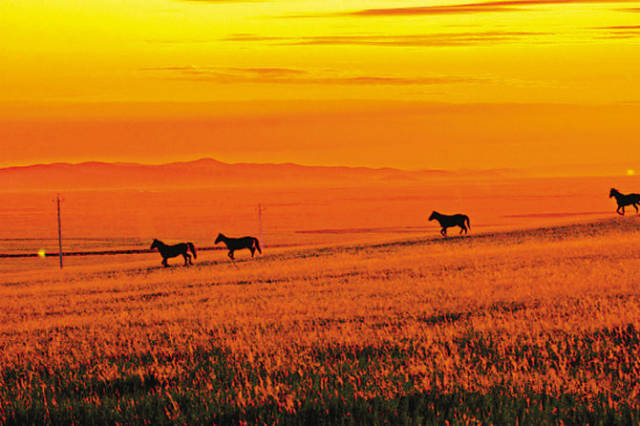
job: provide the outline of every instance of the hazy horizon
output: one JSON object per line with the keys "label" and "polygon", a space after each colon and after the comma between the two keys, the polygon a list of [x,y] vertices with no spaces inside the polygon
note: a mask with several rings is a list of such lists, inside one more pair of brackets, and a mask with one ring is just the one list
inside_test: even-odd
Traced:
{"label": "hazy horizon", "polygon": [[553,166],[534,166],[518,168],[512,167],[486,168],[434,168],[428,169],[406,168],[390,165],[377,165],[338,163],[307,163],[292,161],[270,162],[227,161],[209,156],[179,158],[171,161],[147,161],[141,158],[128,158],[108,160],[90,158],[67,161],[62,160],[46,162],[36,162],[0,163],[0,171],[11,169],[22,169],[60,165],[77,166],[86,166],[100,164],[118,166],[154,166],[187,165],[208,162],[231,166],[294,166],[304,168],[318,168],[330,170],[335,169],[362,169],[374,171],[385,170],[394,170],[411,173],[430,172],[438,172],[454,174],[503,172],[516,174],[521,177],[562,177],[633,176],[640,171],[640,167],[636,170],[636,163],[640,166],[640,162],[631,161],[615,163],[570,163]]}
{"label": "hazy horizon", "polygon": [[[212,105],[190,104],[163,108],[163,103],[126,110],[127,104],[110,108],[100,104],[62,104],[45,114],[37,108],[29,111],[4,107],[0,119],[0,139],[7,142],[0,147],[2,167],[58,162],[80,162],[85,161],[165,163],[209,157],[230,163],[295,163],[305,165],[387,167],[409,170],[504,169],[561,168],[576,165],[623,164],[624,170],[637,168],[633,163],[640,158],[640,145],[635,143],[636,117],[640,116],[640,105],[581,106],[577,105],[441,104],[379,102],[366,104],[313,102],[294,105],[276,102],[258,103],[228,103],[230,111],[224,111],[225,102]],[[272,110],[257,111],[268,105],[275,105]]]}

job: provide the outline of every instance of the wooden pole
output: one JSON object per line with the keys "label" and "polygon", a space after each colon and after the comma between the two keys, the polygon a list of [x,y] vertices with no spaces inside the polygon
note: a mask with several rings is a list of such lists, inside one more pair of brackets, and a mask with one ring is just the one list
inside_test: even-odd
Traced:
{"label": "wooden pole", "polygon": [[265,247],[263,235],[263,226],[262,213],[263,209],[262,204],[258,204],[258,213],[259,229],[260,243],[263,249]]}
{"label": "wooden pole", "polygon": [[63,267],[63,261],[62,242],[61,219],[61,212],[60,205],[61,203],[60,194],[57,194],[57,199],[56,197],[57,205],[57,215],[58,229],[59,261],[60,269],[64,268]]}

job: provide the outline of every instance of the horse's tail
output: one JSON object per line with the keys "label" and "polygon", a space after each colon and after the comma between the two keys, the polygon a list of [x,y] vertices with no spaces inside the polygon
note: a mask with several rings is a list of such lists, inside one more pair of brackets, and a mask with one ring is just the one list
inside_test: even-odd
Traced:
{"label": "horse's tail", "polygon": [[468,216],[465,216],[465,221],[468,228],[469,230],[470,228],[470,221]]}
{"label": "horse's tail", "polygon": [[257,238],[254,238],[254,241],[255,247],[258,251],[261,255],[262,253],[259,241]]}
{"label": "horse's tail", "polygon": [[188,249],[190,249],[194,257],[194,259],[197,259],[197,252],[195,247],[193,243],[191,242],[187,242]]}

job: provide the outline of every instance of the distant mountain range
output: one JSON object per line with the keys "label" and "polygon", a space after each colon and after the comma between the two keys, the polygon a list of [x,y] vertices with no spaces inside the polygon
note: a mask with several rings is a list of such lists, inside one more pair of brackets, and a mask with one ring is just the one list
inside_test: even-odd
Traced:
{"label": "distant mountain range", "polygon": [[0,191],[83,189],[176,187],[206,187],[248,185],[278,185],[297,186],[327,184],[406,183],[461,177],[503,177],[520,175],[517,170],[507,169],[480,171],[453,171],[433,170],[411,171],[388,168],[303,166],[291,163],[275,164],[226,163],[208,158],[185,162],[176,162],[158,165],[149,165],[134,163],[117,163],[97,162],[40,164],[27,166],[0,168]]}

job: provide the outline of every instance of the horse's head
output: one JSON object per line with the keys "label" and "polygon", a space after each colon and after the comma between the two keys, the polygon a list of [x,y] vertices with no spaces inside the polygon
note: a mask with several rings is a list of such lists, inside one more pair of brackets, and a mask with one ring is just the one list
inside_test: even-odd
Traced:
{"label": "horse's head", "polygon": [[215,241],[215,244],[217,244],[222,241],[224,237],[222,233],[219,233]]}
{"label": "horse's head", "polygon": [[436,211],[432,211],[432,212],[428,220],[431,221],[435,219],[436,219],[437,215],[437,212]]}
{"label": "horse's head", "polygon": [[150,250],[152,250],[157,247],[159,247],[159,245],[160,241],[158,239],[154,239],[150,247]]}
{"label": "horse's head", "polygon": [[619,194],[619,191],[614,188],[612,188],[610,189],[609,198],[615,197],[614,196],[617,194]]}

